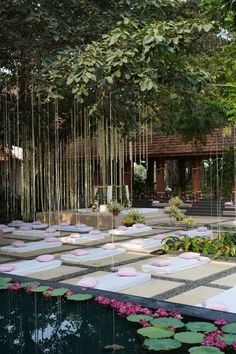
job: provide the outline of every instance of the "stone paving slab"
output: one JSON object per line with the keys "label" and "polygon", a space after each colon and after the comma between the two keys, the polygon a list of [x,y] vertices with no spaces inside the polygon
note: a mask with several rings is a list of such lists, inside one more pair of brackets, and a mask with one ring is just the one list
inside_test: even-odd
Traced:
{"label": "stone paving slab", "polygon": [[205,286],[200,286],[188,291],[187,291],[176,296],[168,298],[167,301],[184,304],[191,305],[196,305],[200,303],[204,300],[214,296],[223,292],[225,289],[214,288]]}
{"label": "stone paving slab", "polygon": [[0,255],[0,263],[4,263],[7,262],[12,261],[12,258],[11,257],[7,257]]}
{"label": "stone paving slab", "polygon": [[132,288],[126,289],[119,292],[121,293],[149,298],[169,290],[174,289],[178,286],[182,284],[183,283],[165,280],[155,279],[151,279],[151,281],[145,283]]}
{"label": "stone paving slab", "polygon": [[216,284],[221,286],[221,285],[229,287],[233,287],[236,286],[236,273],[234,274],[232,274],[216,280],[210,283],[211,284]]}
{"label": "stone paving slab", "polygon": [[58,277],[68,276],[80,271],[83,271],[84,269],[85,268],[80,268],[77,266],[71,267],[73,266],[67,266],[63,265],[59,267],[51,270],[46,271],[36,272],[26,275],[33,278],[36,278],[46,280]]}

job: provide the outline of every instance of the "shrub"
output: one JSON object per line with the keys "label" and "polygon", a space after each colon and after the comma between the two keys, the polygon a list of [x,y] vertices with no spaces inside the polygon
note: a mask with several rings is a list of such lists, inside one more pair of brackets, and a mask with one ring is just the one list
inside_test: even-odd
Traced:
{"label": "shrub", "polygon": [[144,215],[137,210],[135,209],[131,209],[126,217],[123,218],[122,223],[126,226],[130,226],[136,223],[145,223],[145,220]]}

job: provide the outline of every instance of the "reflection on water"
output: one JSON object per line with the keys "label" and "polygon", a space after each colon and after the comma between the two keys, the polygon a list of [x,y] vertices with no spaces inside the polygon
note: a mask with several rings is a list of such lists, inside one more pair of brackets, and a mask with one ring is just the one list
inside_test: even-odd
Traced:
{"label": "reflection on water", "polygon": [[67,301],[64,299],[51,298],[46,300],[43,296],[35,294],[26,294],[22,292],[15,293],[4,291],[0,293],[0,354],[39,354],[43,353],[54,354],[65,354],[69,353],[78,354],[96,354],[105,353],[104,346],[114,343],[124,346],[125,350],[119,352],[122,354],[137,353],[142,354],[147,352],[142,346],[141,338],[136,334],[137,325],[129,322],[124,318],[120,318],[114,314],[112,309],[104,308],[92,302],[81,302]]}

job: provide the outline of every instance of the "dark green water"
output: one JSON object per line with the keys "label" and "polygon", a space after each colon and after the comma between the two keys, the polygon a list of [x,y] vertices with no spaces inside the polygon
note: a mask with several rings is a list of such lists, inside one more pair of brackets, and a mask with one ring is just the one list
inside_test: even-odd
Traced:
{"label": "dark green water", "polygon": [[125,346],[125,350],[116,353],[141,353],[148,353],[142,347],[142,342],[136,332],[138,325],[130,323],[126,319],[116,316],[112,309],[103,307],[92,302],[80,302],[68,301],[61,299],[51,298],[47,300],[40,295],[32,294],[26,294],[22,292],[13,293],[5,291],[0,291],[0,354],[39,354],[43,353],[52,354],[65,354],[69,353],[78,354],[91,354],[110,353],[104,349],[104,346],[114,343]]}

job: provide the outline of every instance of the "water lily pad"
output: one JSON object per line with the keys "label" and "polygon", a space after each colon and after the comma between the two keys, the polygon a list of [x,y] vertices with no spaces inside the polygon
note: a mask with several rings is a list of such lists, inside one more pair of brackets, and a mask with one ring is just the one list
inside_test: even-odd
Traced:
{"label": "water lily pad", "polygon": [[228,324],[224,326],[223,325],[221,329],[226,333],[229,333],[236,334],[236,323],[232,323]]}
{"label": "water lily pad", "polygon": [[172,327],[179,328],[185,326],[185,325],[180,319],[172,318],[156,318],[151,321],[151,323],[152,325],[156,327],[156,326],[165,327],[174,326]]}
{"label": "water lily pad", "polygon": [[32,289],[32,292],[42,293],[46,291],[48,291],[46,290],[50,287],[48,286],[39,286],[39,287]]}
{"label": "water lily pad", "polygon": [[180,342],[173,339],[146,339],[144,342],[144,346],[147,347],[148,350],[163,351],[168,351],[179,348],[182,344]]}
{"label": "water lily pad", "polygon": [[23,282],[21,283],[20,284],[21,288],[23,288],[30,287],[35,285],[39,286],[41,284],[38,282]]}
{"label": "water lily pad", "polygon": [[3,283],[7,283],[11,282],[12,278],[8,277],[0,277],[0,283],[2,284]]}
{"label": "water lily pad", "polygon": [[186,328],[189,330],[196,332],[211,332],[217,329],[217,327],[213,324],[209,322],[200,322],[195,321],[197,322],[189,322],[186,324]]}
{"label": "water lily pad", "polygon": [[153,317],[148,315],[129,315],[131,316],[127,316],[126,319],[131,322],[139,322],[141,320],[149,321],[153,320]]}
{"label": "water lily pad", "polygon": [[224,354],[224,352],[223,352],[219,349],[215,347],[205,346],[200,346],[198,347],[193,347],[189,349],[189,353],[194,354],[220,354],[220,353]]}
{"label": "water lily pad", "polygon": [[174,335],[174,332],[166,328],[156,327],[143,327],[145,328],[138,329],[137,332],[138,333],[145,337],[152,338],[166,338],[170,337]]}
{"label": "water lily pad", "polygon": [[93,296],[92,295],[87,293],[88,294],[75,294],[68,296],[67,297],[68,300],[81,301],[85,301],[91,299]]}
{"label": "water lily pad", "polygon": [[57,289],[53,289],[50,293],[50,295],[54,297],[55,295],[55,297],[58,296],[62,296],[66,294],[69,290],[68,288],[55,288]]}
{"label": "water lily pad", "polygon": [[219,336],[220,339],[224,341],[229,345],[230,345],[234,342],[236,342],[236,335],[230,334],[224,334],[221,336]]}
{"label": "water lily pad", "polygon": [[0,284],[0,290],[3,290],[8,289],[9,285],[9,283],[4,283],[6,284]]}
{"label": "water lily pad", "polygon": [[179,341],[183,343],[187,343],[191,344],[196,343],[201,343],[203,341],[204,337],[205,336],[201,333],[191,332],[188,331],[184,332],[177,333],[174,335],[174,339]]}

